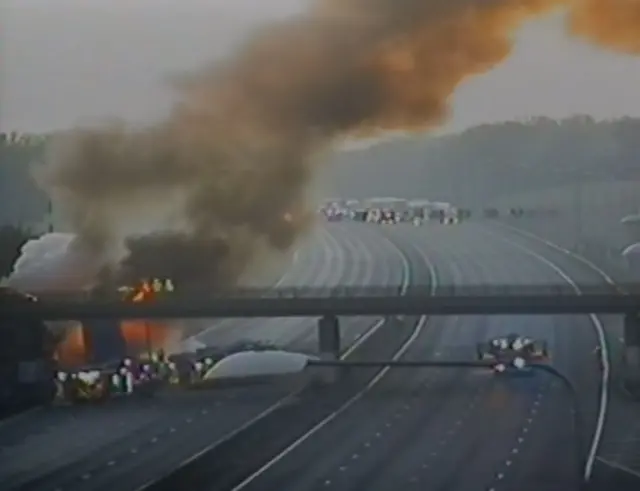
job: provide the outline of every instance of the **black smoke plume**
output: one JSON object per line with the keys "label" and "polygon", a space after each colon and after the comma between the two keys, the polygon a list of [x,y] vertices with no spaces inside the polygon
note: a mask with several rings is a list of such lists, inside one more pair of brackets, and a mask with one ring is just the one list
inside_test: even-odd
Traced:
{"label": "black smoke plume", "polygon": [[[131,276],[166,272],[222,286],[233,285],[265,250],[286,250],[309,225],[304,192],[317,164],[317,155],[344,136],[371,136],[386,130],[429,129],[447,120],[449,98],[463,79],[490,70],[510,54],[512,33],[528,18],[561,6],[570,8],[569,25],[571,32],[615,49],[637,53],[640,49],[640,2],[615,0],[318,0],[303,15],[259,29],[229,58],[190,75],[181,86],[181,99],[166,120],[143,130],[116,124],[73,132],[53,143],[45,184],[57,205],[63,208],[83,244],[99,255],[110,255],[125,243],[124,252],[112,260]],[[126,241],[132,235],[145,237]]]}

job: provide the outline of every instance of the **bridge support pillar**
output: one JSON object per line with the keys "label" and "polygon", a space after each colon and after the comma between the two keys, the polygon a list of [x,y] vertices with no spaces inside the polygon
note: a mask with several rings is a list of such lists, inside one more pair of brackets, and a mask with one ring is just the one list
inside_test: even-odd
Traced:
{"label": "bridge support pillar", "polygon": [[[333,315],[326,315],[319,319],[318,326],[319,353],[321,359],[330,360],[336,360],[339,358],[341,349],[341,341],[339,319]],[[334,383],[340,377],[340,371],[338,367],[333,368],[322,368],[322,381],[326,383]]]}
{"label": "bridge support pillar", "polygon": [[82,332],[84,344],[87,352],[87,363],[101,364],[124,358],[127,350],[126,343],[120,327],[120,322],[116,320],[92,320],[82,322]]}
{"label": "bridge support pillar", "polygon": [[640,395],[640,312],[632,314],[626,314],[624,318],[624,338],[623,357],[624,383],[627,389],[635,395]]}

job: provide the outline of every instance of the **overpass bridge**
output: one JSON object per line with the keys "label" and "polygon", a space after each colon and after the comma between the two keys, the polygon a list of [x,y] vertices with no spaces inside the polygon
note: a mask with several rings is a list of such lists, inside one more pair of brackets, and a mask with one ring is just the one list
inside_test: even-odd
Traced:
{"label": "overpass bridge", "polygon": [[627,319],[625,333],[626,340],[640,347],[640,331],[638,317],[640,310],[640,284],[629,284],[614,288],[609,285],[584,285],[578,291],[572,285],[560,284],[542,285],[507,285],[439,286],[435,291],[431,285],[412,286],[407,289],[399,287],[350,287],[316,288],[301,287],[266,289],[240,289],[224,293],[210,294],[205,292],[173,293],[140,303],[127,302],[119,298],[41,294],[37,302],[29,303],[20,302],[0,306],[0,321],[37,317],[48,321],[77,320],[83,322],[128,319],[211,318],[246,317],[319,317],[323,331],[329,323],[339,330],[337,317],[343,316],[445,315],[556,314],[622,314]]}
{"label": "overpass bridge", "polygon": [[223,293],[191,292],[187,295],[178,291],[146,302],[134,303],[117,298],[44,294],[35,302],[19,302],[0,305],[0,322],[9,322],[35,318],[49,321],[74,320],[82,322],[89,345],[98,345],[97,339],[117,332],[118,320],[125,319],[216,318],[235,317],[318,317],[319,352],[326,358],[336,358],[340,350],[341,338],[339,316],[458,315],[619,314],[624,316],[625,353],[640,378],[640,284],[629,284],[614,288],[610,285],[583,285],[578,289],[571,285],[551,284],[546,285],[511,285],[439,286],[435,291],[431,285],[413,286],[406,288],[364,286],[360,287],[245,289]]}
{"label": "overpass bridge", "polygon": [[633,315],[640,310],[640,283],[615,288],[608,285],[589,285],[580,287],[579,293],[572,285],[515,285],[439,286],[436,291],[429,285],[408,287],[363,287],[244,289],[225,293],[211,294],[200,292],[187,294],[173,293],[145,302],[133,303],[118,298],[43,294],[36,302],[1,305],[0,320],[23,317],[37,317],[51,321],[69,320],[112,319],[226,318],[233,317],[297,317],[418,315],[585,314],[595,313]]}

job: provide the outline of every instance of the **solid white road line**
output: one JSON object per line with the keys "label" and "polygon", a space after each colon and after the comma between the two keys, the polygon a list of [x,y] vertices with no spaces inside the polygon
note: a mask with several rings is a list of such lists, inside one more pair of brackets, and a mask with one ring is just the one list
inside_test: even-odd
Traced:
{"label": "solid white road line", "polygon": [[[598,343],[601,349],[600,354],[602,370],[602,375],[598,414],[595,428],[584,469],[584,477],[587,481],[591,476],[596,454],[601,442],[607,415],[608,408],[610,373],[610,366],[609,362],[610,358],[607,340],[604,332],[604,328],[599,319],[595,314],[588,314],[598,338]],[[550,268],[568,284],[570,285],[577,295],[581,295],[582,292],[574,280],[563,270],[550,260],[527,247],[506,237],[490,234],[496,237],[538,260],[546,265]]]}
{"label": "solid white road line", "polygon": [[[370,337],[384,325],[385,319],[383,318],[378,321],[345,351],[340,357],[341,361],[345,359],[349,356]],[[412,280],[410,265],[404,254],[400,253],[403,266],[403,274],[401,288],[401,295],[405,294]],[[429,263],[430,277],[432,284],[432,292],[434,292],[436,283],[434,269]],[[392,244],[393,248],[397,250],[397,246],[385,236],[384,238]]]}
{"label": "solid white road line", "polygon": [[7,426],[20,420],[36,413],[45,409],[41,406],[36,406],[38,407],[31,408],[21,412],[17,413],[2,420],[0,420],[0,428]]}
{"label": "solid white road line", "polygon": [[623,465],[604,459],[600,457],[596,457],[596,459],[606,466],[619,470],[632,475],[640,478],[640,472],[636,470],[631,469]]}
{"label": "solid white road line", "polygon": [[[352,406],[381,381],[391,367],[384,367],[368,384],[340,407],[318,423],[312,428],[297,439],[285,449],[274,457],[232,489],[232,491],[240,491],[271,468],[310,438],[321,430]],[[424,326],[426,325],[427,317],[423,315],[412,334],[395,354],[393,360],[399,359],[420,335]]]}
{"label": "solid white road line", "polygon": [[[214,448],[228,441],[240,433],[263,419],[295,398],[297,394],[293,393],[286,396],[253,418],[182,462],[168,472],[162,477],[153,479],[137,488],[136,491],[144,491],[170,473],[188,464]],[[350,355],[381,327],[386,319],[381,319],[376,323],[341,355],[339,359],[344,359]],[[399,358],[417,338],[426,323],[427,317],[423,316],[418,323],[411,337],[407,340],[396,354]],[[401,290],[404,295],[411,282],[411,274],[410,265],[404,254],[400,253],[403,261],[403,279]],[[386,367],[360,392],[358,398],[380,381],[388,371],[390,367]],[[429,263],[432,294],[437,290],[437,278],[433,266]],[[337,417],[339,411],[343,411],[347,408],[343,406],[332,414]],[[251,481],[246,480],[234,489],[239,489]],[[354,401],[346,404],[352,405]],[[398,248],[390,241],[396,249]]]}
{"label": "solid white road line", "polygon": [[622,293],[626,293],[623,288],[619,285],[604,271],[592,262],[582,256],[543,238],[527,231],[507,224],[498,224],[499,226],[510,230],[518,234],[544,244],[549,247],[563,253],[584,264],[589,268],[594,271],[602,277],[604,281],[614,288]]}
{"label": "solid white road line", "polygon": [[[384,367],[365,387],[348,400],[341,406],[297,439],[281,452],[271,459],[260,468],[246,478],[232,489],[232,491],[240,491],[253,482],[310,438],[321,430],[351,407],[380,382],[392,367]],[[416,326],[412,334],[403,344],[393,357],[394,361],[402,357],[411,346],[419,337],[428,321],[428,316],[422,316]],[[401,293],[405,294],[410,282],[410,266],[406,256],[402,253],[404,272],[404,278]],[[431,279],[431,294],[433,295],[437,288],[437,278],[433,266],[428,263]],[[388,239],[395,246],[391,240]]]}

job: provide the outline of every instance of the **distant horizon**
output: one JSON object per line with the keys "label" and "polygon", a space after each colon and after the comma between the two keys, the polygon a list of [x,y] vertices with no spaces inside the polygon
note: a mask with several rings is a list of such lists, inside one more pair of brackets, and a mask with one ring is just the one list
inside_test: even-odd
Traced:
{"label": "distant horizon", "polygon": [[[393,139],[410,138],[416,136],[435,137],[461,134],[470,129],[485,126],[489,126],[500,125],[506,123],[514,123],[525,124],[530,121],[538,119],[546,119],[561,122],[583,117],[590,118],[596,123],[605,123],[626,120],[640,120],[640,116],[626,115],[599,118],[591,114],[585,113],[576,113],[576,114],[560,117],[554,117],[542,114],[533,114],[529,116],[510,119],[496,120],[488,122],[481,122],[463,127],[454,128],[442,127],[429,130],[400,132],[402,131],[389,131],[385,135],[378,137],[354,139],[354,144],[365,143],[370,141],[375,142]],[[100,124],[95,125],[79,126],[55,129],[40,132],[19,130],[15,129],[11,130],[0,130],[0,134],[6,135],[12,133],[37,137],[46,137],[58,133],[63,133],[93,126],[100,126]],[[132,129],[149,127],[154,125],[154,122],[148,122],[140,125],[130,124]]]}

